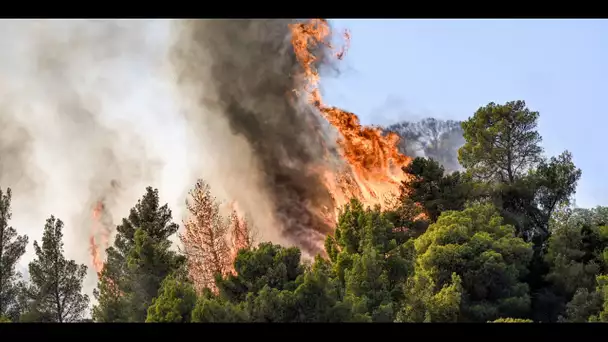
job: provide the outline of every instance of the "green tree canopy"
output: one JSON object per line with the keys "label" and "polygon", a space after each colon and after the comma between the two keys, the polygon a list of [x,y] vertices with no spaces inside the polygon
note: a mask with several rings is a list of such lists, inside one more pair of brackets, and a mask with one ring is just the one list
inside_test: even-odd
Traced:
{"label": "green tree canopy", "polygon": [[601,322],[608,323],[608,275],[599,275],[597,278],[597,286],[596,291],[601,299],[601,307],[599,312],[597,315],[593,315],[589,317],[589,322]]}
{"label": "green tree canopy", "polygon": [[169,237],[177,231],[178,225],[172,222],[172,214],[167,204],[160,206],[158,190],[148,187],[144,196],[131,210],[128,218],[123,219],[122,224],[117,227],[117,234],[114,245],[107,250],[107,260],[104,266],[98,288],[95,292],[98,303],[93,309],[93,318],[97,321],[104,322],[127,321],[142,322],[146,319],[149,306],[157,295],[164,278],[181,267],[186,259],[170,250],[171,244]]}
{"label": "green tree canopy", "polygon": [[496,180],[500,182],[513,183],[518,177],[523,175],[530,169],[540,162],[543,149],[539,145],[542,139],[536,130],[539,113],[528,109],[524,101],[512,101],[502,105],[491,103],[484,107],[479,108],[472,117],[462,123],[466,143],[459,151],[459,160],[462,166],[466,168],[475,178],[483,180]]}
{"label": "green tree canopy", "polygon": [[545,277],[551,289],[546,289],[541,298],[545,307],[544,311],[552,311],[547,320],[554,321],[563,316],[561,320],[576,322],[586,322],[598,304],[598,295],[595,291],[597,277],[608,271],[608,264],[606,259],[608,255],[608,227],[604,225],[608,222],[608,208],[599,207],[594,209],[586,209],[562,210],[551,220],[550,229],[552,234],[548,241],[547,253],[543,256],[549,269]]}
{"label": "green tree canopy", "polygon": [[248,250],[242,248],[235,261],[236,275],[218,276],[216,281],[219,289],[219,294],[215,295],[208,290],[200,296],[192,315],[192,321],[197,322],[325,322],[366,321],[367,316],[353,314],[352,303],[341,300],[341,288],[333,273],[331,266],[328,262],[318,257],[310,268],[301,263],[299,250],[295,248],[285,248],[267,243],[262,243],[259,247]]}
{"label": "green tree canopy", "polygon": [[256,294],[266,287],[279,290],[294,290],[296,287],[296,279],[304,273],[304,269],[300,262],[301,254],[299,248],[284,248],[279,245],[275,245],[270,243],[262,243],[254,249],[239,251],[234,263],[236,275],[230,273],[226,278],[219,277],[216,281],[221,297],[231,301],[244,301],[250,293]]}
{"label": "green tree canopy", "polygon": [[[519,235],[529,241],[534,241],[537,249],[542,247],[549,235],[548,228],[549,219],[556,208],[561,205],[567,205],[576,188],[581,172],[572,161],[572,155],[567,151],[556,157],[545,159],[542,154],[541,137],[536,130],[539,113],[529,110],[523,101],[515,101],[500,105],[491,103],[481,108],[470,118],[462,124],[466,143],[459,151],[459,159],[469,175],[481,183],[476,187],[485,191],[476,191],[476,196],[489,198],[500,211],[506,222],[515,226]],[[535,259],[535,273],[540,273],[540,254]]]}
{"label": "green tree canopy", "polygon": [[551,223],[552,236],[550,237],[545,260],[550,266],[550,271],[547,277],[554,287],[555,292],[569,300],[580,287],[589,290],[594,290],[596,282],[596,276],[608,271],[605,254],[608,249],[608,224],[608,207],[599,207],[595,209],[576,209]]}
{"label": "green tree canopy", "polygon": [[[415,278],[406,285],[406,292],[414,302],[405,305],[402,319],[415,318],[420,319],[428,316],[420,316],[420,312],[433,312],[425,301],[433,302],[432,295],[436,293],[443,293],[440,297],[444,303],[456,303],[455,294],[462,290],[462,300],[458,317],[458,321],[476,321],[483,322],[501,317],[520,317],[528,313],[530,302],[527,285],[520,280],[527,274],[527,268],[532,256],[531,245],[516,237],[513,226],[503,224],[503,220],[491,205],[474,205],[462,211],[454,211],[444,212],[436,223],[431,225],[425,234],[416,239],[415,244],[417,256]],[[409,314],[415,306],[420,306],[417,316]],[[429,289],[433,289],[429,295],[424,293]],[[423,303],[419,303],[418,298],[423,298]]]}
{"label": "green tree canopy", "polygon": [[379,208],[364,208],[361,202],[353,200],[343,208],[334,236],[328,236],[325,244],[332,266],[333,271],[343,290],[345,300],[351,304],[356,315],[362,313],[360,307],[364,307],[372,321],[393,321],[398,310],[398,304],[403,296],[400,286],[413,271],[413,244],[408,242],[412,235],[408,231],[408,227],[395,227],[391,221],[391,213],[381,213]]}
{"label": "green tree canopy", "polygon": [[197,296],[192,285],[183,279],[176,278],[173,274],[164,279],[160,290],[159,291],[159,296],[153,299],[152,303],[148,309],[148,313],[146,322],[168,322],[183,323],[190,322],[192,313],[197,301]]}
{"label": "green tree canopy", "polygon": [[63,222],[52,215],[46,222],[43,233],[41,247],[35,240],[34,247],[36,257],[29,265],[29,270],[31,281],[31,286],[28,292],[32,312],[30,316],[35,320],[57,322],[76,322],[82,319],[89,303],[88,295],[82,294],[82,283],[88,268],[84,265],[79,265],[73,260],[67,260],[63,253]]}
{"label": "green tree canopy", "polygon": [[456,172],[445,174],[444,168],[436,161],[431,159],[417,157],[403,170],[414,178],[402,183],[402,197],[405,197],[423,206],[431,222],[435,222],[441,213],[441,212],[451,210],[463,210],[472,190],[472,185],[464,173]]}

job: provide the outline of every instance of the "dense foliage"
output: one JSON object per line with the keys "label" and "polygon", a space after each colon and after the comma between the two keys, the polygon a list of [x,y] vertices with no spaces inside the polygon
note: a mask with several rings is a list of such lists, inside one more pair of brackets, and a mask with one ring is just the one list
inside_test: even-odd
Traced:
{"label": "dense foliage", "polygon": [[[412,176],[402,185],[399,205],[389,210],[366,207],[355,198],[342,208],[334,233],[325,238],[326,257],[304,258],[297,247],[288,248],[266,242],[255,244],[232,243],[226,238],[234,227],[245,227],[237,218],[222,218],[206,184],[199,180],[188,203],[192,216],[180,238],[188,244],[182,255],[170,247],[178,228],[167,205],[160,205],[158,191],[150,188],[122,222],[99,278],[92,315],[96,322],[484,322],[501,323],[552,322],[608,322],[608,208],[580,209],[570,204],[581,174],[567,151],[556,157],[544,157],[541,137],[536,130],[539,113],[529,110],[522,100],[501,105],[492,103],[477,110],[471,118],[461,123],[428,119],[416,124],[405,123],[388,128],[416,142],[401,148],[420,155],[403,170]],[[85,267],[63,257],[61,221],[52,217],[46,223],[41,247],[35,242],[36,259],[30,263],[30,282],[24,282],[14,267],[24,252],[28,240],[10,227],[10,190],[0,194],[0,322],[13,321],[67,322],[82,319],[88,300],[81,290]]]}

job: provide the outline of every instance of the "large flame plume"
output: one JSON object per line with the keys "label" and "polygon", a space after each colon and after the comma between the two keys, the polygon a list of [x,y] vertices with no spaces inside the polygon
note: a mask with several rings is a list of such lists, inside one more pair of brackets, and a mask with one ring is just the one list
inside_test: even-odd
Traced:
{"label": "large flame plume", "polygon": [[327,20],[315,19],[305,22],[294,20],[251,20],[191,20],[178,23],[178,38],[174,47],[173,64],[185,114],[190,124],[194,145],[212,147],[195,157],[204,159],[208,166],[199,175],[211,185],[215,195],[228,202],[235,201],[255,226],[260,228],[261,239],[280,243],[295,244],[310,256],[323,252],[323,241],[334,229],[339,208],[354,196],[365,204],[386,206],[389,199],[396,199],[401,181],[408,179],[401,169],[411,160],[397,151],[398,137],[393,134],[383,135],[380,129],[362,126],[355,114],[328,105],[323,102],[318,86],[320,79],[318,70],[344,57],[350,40],[347,32],[344,48],[334,50],[330,43],[332,33]]}
{"label": "large flame plume", "polygon": [[[310,254],[322,253],[322,241],[325,234],[330,233],[337,220],[338,209],[353,197],[370,206],[379,205],[386,208],[397,197],[400,185],[408,177],[401,169],[410,162],[410,158],[400,153],[397,147],[399,137],[395,134],[384,134],[379,128],[362,126],[356,114],[324,104],[319,88],[320,76],[317,68],[331,59],[343,59],[350,43],[350,32],[344,32],[345,44],[337,50],[331,45],[332,32],[328,22],[320,18],[305,22],[253,21],[228,22],[218,21],[189,22],[195,42],[213,50],[214,56],[205,62],[211,65],[211,74],[198,75],[201,61],[196,60],[197,69],[181,60],[182,67],[189,67],[187,77],[197,77],[195,83],[209,77],[215,80],[215,98],[204,95],[201,101],[208,108],[226,106],[218,110],[230,123],[232,132],[246,137],[257,155],[256,163],[262,170],[274,207],[275,223],[282,226],[284,234],[293,238],[296,244]],[[222,35],[242,34],[244,42],[234,42],[235,46],[260,37],[252,38],[241,32],[269,31],[271,28],[290,35],[289,48],[278,63],[267,59],[245,59],[231,47],[225,47]],[[233,207],[244,205],[243,209],[234,210],[230,222],[247,230],[246,223],[241,217],[252,213],[252,207],[242,193],[260,189],[249,188],[237,193],[233,191],[227,196]],[[94,268],[100,273],[102,264],[98,246],[107,247],[107,238],[96,209],[94,216],[95,236],[90,237]],[[313,110],[305,110],[289,96],[290,90],[306,95],[305,100]],[[186,224],[187,245],[192,249],[193,242],[201,239],[204,234],[198,234]],[[322,121],[326,121],[338,134],[338,141],[330,141]],[[273,44],[279,44],[280,38],[273,41],[261,41],[260,48],[266,49]],[[234,93],[239,87],[225,87],[224,82],[239,85],[243,93]],[[207,116],[205,125],[213,125],[215,121]],[[257,71],[259,80],[247,75]],[[224,190],[231,180],[222,179]],[[233,239],[241,239],[236,228]],[[233,241],[235,246],[245,242]],[[280,129],[294,134],[281,133]],[[271,34],[263,39],[272,39]]]}
{"label": "large flame plume", "polygon": [[[304,76],[306,80],[305,88],[309,101],[340,134],[338,142],[341,154],[350,168],[351,173],[341,173],[337,175],[326,175],[326,180],[336,202],[336,207],[340,207],[350,198],[355,197],[368,205],[390,205],[390,200],[397,196],[401,183],[407,180],[407,175],[402,170],[412,159],[400,153],[398,149],[399,137],[393,133],[384,134],[379,128],[362,126],[356,115],[336,107],[329,106],[324,103],[319,88],[320,76],[315,67],[316,56],[312,53],[320,45],[332,49],[330,41],[332,34],[328,22],[323,19],[313,19],[306,23],[299,23],[290,25],[292,36],[292,44],[297,58],[304,70]],[[342,59],[350,43],[350,34],[347,30],[344,35],[346,41],[344,47],[334,54],[338,59]]]}
{"label": "large flame plume", "polygon": [[[214,193],[223,203],[238,202],[238,214],[259,231],[259,240],[296,245],[310,256],[323,251],[323,238],[334,229],[337,209],[353,196],[370,205],[382,204],[397,191],[399,182],[407,177],[399,169],[410,159],[395,152],[396,137],[360,124],[356,115],[324,104],[318,89],[320,67],[345,56],[346,48],[332,50],[329,43],[332,35],[328,21],[317,19],[305,22],[289,19],[273,20],[253,19],[247,20],[109,21],[5,21],[0,39],[7,48],[0,57],[0,67],[5,81],[1,87],[3,112],[0,118],[0,186],[14,188],[14,223],[35,240],[40,233],[39,225],[50,211],[66,221],[66,254],[80,263],[92,258],[91,265],[99,273],[116,224],[110,217],[123,218],[148,185],[158,187],[163,197],[180,217],[187,189],[200,177],[209,182]],[[245,234],[239,234],[234,245],[243,245]],[[29,251],[21,262],[27,264],[34,256]],[[294,99],[294,89],[305,95]],[[84,284],[89,291],[95,284]]]}

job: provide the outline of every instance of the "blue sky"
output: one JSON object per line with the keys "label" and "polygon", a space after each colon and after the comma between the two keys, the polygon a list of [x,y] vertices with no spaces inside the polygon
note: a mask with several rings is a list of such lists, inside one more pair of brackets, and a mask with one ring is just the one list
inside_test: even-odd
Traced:
{"label": "blue sky", "polygon": [[608,156],[605,146],[608,117],[603,105],[608,82],[608,21],[602,20],[332,20],[337,29],[349,28],[351,32],[351,47],[341,67],[342,72],[339,76],[325,79],[322,83],[327,102],[357,113],[365,124],[388,124],[404,119],[414,120],[429,116],[446,119],[466,119],[478,108],[490,102],[502,103],[513,100],[525,100],[529,108],[540,112],[539,128],[547,155],[556,155],[567,149],[573,153],[575,162],[583,171],[576,198],[577,206],[586,207],[608,204],[608,183],[605,176],[608,165]]}

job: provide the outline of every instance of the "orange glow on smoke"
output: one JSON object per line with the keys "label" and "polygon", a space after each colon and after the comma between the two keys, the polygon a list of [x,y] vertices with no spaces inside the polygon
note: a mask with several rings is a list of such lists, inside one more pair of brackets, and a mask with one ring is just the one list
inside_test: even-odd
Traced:
{"label": "orange glow on smoke", "polygon": [[[342,206],[351,198],[355,197],[367,205],[379,205],[383,207],[390,205],[388,201],[397,197],[401,182],[408,180],[408,175],[403,172],[402,168],[410,163],[411,158],[399,153],[397,146],[400,137],[393,133],[385,134],[378,128],[361,126],[358,117],[354,114],[338,108],[329,106],[323,102],[319,88],[320,77],[314,65],[317,59],[312,52],[315,48],[324,46],[332,50],[330,42],[331,32],[328,22],[323,19],[313,19],[308,22],[290,25],[292,36],[292,43],[296,56],[304,71],[304,76],[306,83],[304,90],[309,95],[308,100],[340,134],[340,138],[337,142],[344,160],[348,165],[348,171],[336,174],[330,171],[321,172],[338,208]],[[347,30],[344,35],[346,42],[344,47],[334,54],[335,58],[342,59],[350,43],[350,35]]]}

